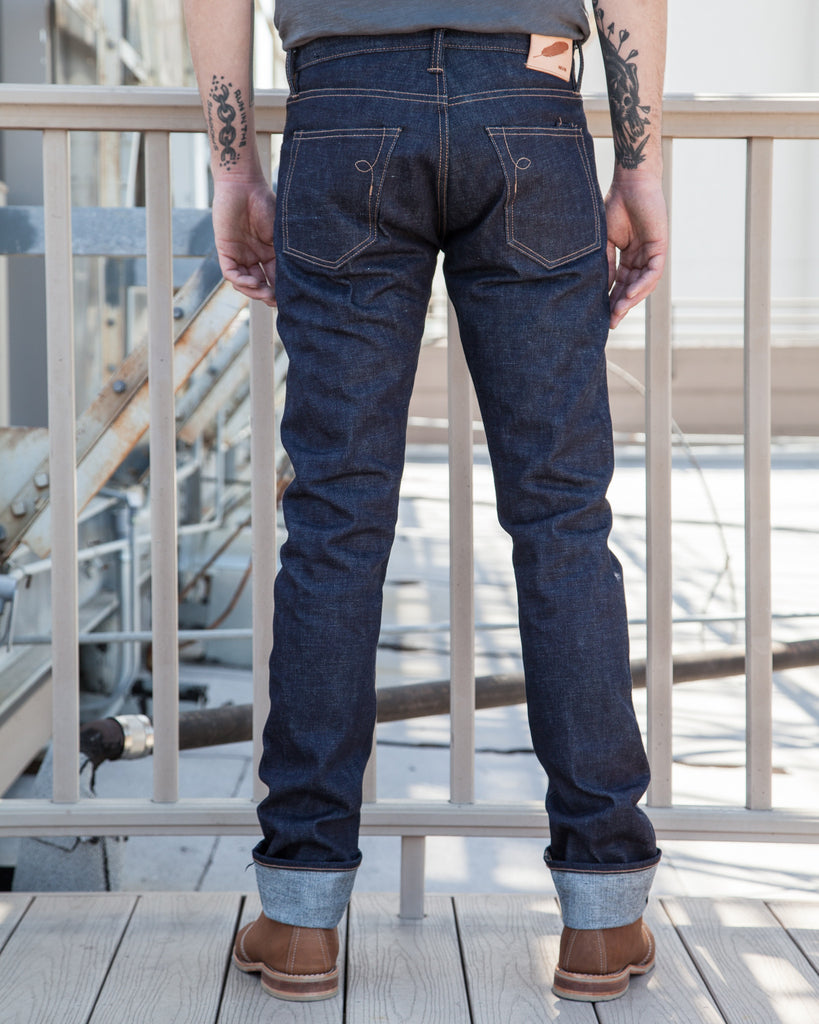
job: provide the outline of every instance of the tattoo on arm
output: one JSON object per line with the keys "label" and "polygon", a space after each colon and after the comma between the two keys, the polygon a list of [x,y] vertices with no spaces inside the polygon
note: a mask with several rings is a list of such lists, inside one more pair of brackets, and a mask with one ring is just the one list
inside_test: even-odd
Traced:
{"label": "tattoo on arm", "polygon": [[255,35],[255,0],[249,0],[251,9],[250,14],[250,33],[249,56],[249,106],[253,107],[255,102],[254,75]]}
{"label": "tattoo on arm", "polygon": [[651,135],[645,130],[650,123],[646,115],[650,113],[651,107],[640,103],[637,68],[633,61],[640,51],[633,49],[625,55],[622,50],[631,33],[624,29],[620,29],[615,43],[615,22],[605,25],[605,11],[600,6],[599,0],[592,0],[598,32],[600,38],[608,86],[616,162],[625,169],[634,169],[645,160],[644,149]]}
{"label": "tattoo on arm", "polygon": [[235,88],[231,82],[226,82],[224,78],[214,75],[208,95],[207,106],[208,134],[214,150],[219,153],[219,161],[221,166],[229,170],[238,163],[240,154],[236,151],[247,146],[248,123],[247,109],[241,89]]}

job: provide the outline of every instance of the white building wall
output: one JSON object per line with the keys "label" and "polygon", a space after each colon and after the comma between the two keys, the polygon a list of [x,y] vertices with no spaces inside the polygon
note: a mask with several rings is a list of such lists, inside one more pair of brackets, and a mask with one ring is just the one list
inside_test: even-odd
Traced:
{"label": "white building wall", "polygon": [[[667,94],[746,94],[819,92],[819,3],[815,0],[745,0],[740,4],[719,0],[669,0],[669,26],[665,90]],[[675,143],[673,222],[674,226],[672,286],[675,299],[739,299],[743,291],[745,143],[691,140]],[[774,298],[819,298],[819,142],[779,143],[775,146],[773,268]],[[586,47],[587,63],[584,93],[604,92],[605,81],[596,38]],[[611,169],[610,143],[597,145],[602,182],[606,181]]]}

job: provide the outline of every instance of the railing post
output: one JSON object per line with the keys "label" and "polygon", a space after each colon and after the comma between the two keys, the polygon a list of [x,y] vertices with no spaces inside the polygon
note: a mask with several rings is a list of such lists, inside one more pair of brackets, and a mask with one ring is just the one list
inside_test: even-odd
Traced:
{"label": "railing post", "polygon": [[772,683],[770,474],[771,464],[771,253],[773,142],[772,138],[750,138],[747,151],[744,331],[745,491],[746,709],[746,802],[749,809],[770,809],[772,804]]}
{"label": "railing post", "polygon": [[[273,321],[271,308],[255,300],[250,306],[250,354],[251,446],[252,596],[253,748],[254,772],[253,795],[257,801],[266,796],[266,790],[257,773],[262,751],[262,737],[269,706],[268,664],[272,634],[273,604],[273,587],[277,565],[276,529],[277,497],[275,436],[275,383]],[[267,175],[270,169],[270,136],[260,133],[258,142],[261,161]]]}
{"label": "railing post", "polygon": [[424,918],[425,836],[401,836],[401,872],[399,917],[403,919],[416,920]]}
{"label": "railing post", "polygon": [[[672,453],[671,370],[671,276],[670,248],[664,275],[647,303],[645,368],[646,390],[646,459],[647,587],[647,662],[648,750],[652,779],[648,794],[649,806],[672,806],[672,572],[671,549],[671,457]],[[667,138],[663,140],[663,188],[670,213],[672,193],[672,140]]]}
{"label": "railing post", "polygon": [[[450,565],[450,800],[455,803],[471,803],[474,799],[475,696],[474,645],[474,617],[472,419],[470,379],[460,339],[454,307],[448,303],[448,369]],[[424,837],[402,837],[401,916],[423,917],[423,857]]]}
{"label": "railing post", "polygon": [[[0,427],[8,426],[10,422],[10,382],[9,341],[8,265],[7,257],[0,254]],[[0,181],[0,208],[6,205],[8,189],[4,182]]]}
{"label": "railing post", "polygon": [[145,134],[147,217],[147,275],[149,338],[148,367],[150,406],[150,484],[152,548],[151,583],[153,647],[153,702],[155,741],[153,794],[156,802],[174,802],[178,797],[178,701],[179,679],[178,646],[178,608],[176,442],[172,281],[171,192],[169,136],[167,132],[152,131]]}
{"label": "railing post", "polygon": [[472,416],[470,379],[460,339],[456,315],[450,302],[448,306],[448,345],[450,559],[451,689],[450,693],[451,743],[450,774],[450,799],[458,804],[474,801],[475,692],[474,672],[474,592]]}
{"label": "railing post", "polygon": [[48,368],[49,438],[49,481],[51,506],[52,592],[53,764],[53,801],[76,802],[79,798],[79,700],[76,442],[75,373],[73,325],[73,259],[72,255],[69,134],[64,130],[45,130],[43,138],[45,255]]}
{"label": "railing post", "polygon": [[372,747],[364,773],[362,787],[362,802],[375,802],[377,798],[377,726],[373,733]]}

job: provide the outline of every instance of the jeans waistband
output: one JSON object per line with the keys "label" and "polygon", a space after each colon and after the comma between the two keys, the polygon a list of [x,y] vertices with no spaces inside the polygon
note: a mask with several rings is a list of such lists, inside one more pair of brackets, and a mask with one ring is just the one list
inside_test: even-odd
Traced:
{"label": "jeans waistband", "polygon": [[299,67],[309,66],[313,61],[369,52],[390,52],[416,50],[434,52],[438,47],[482,50],[489,49],[528,54],[529,35],[515,33],[479,33],[448,29],[429,29],[418,32],[355,36],[331,36],[315,39],[288,52],[296,58]]}
{"label": "jeans waistband", "polygon": [[[416,51],[430,53],[430,69],[436,66],[447,49],[506,53],[520,55],[525,61],[529,53],[530,35],[518,33],[483,33],[437,28],[418,32],[355,36],[329,36],[313,40],[287,52],[287,73],[291,85],[297,72],[327,61],[368,54],[384,54]],[[579,70],[573,68],[571,82],[566,85],[579,93],[582,84],[583,68],[583,51],[579,42],[574,42],[574,53],[579,57]]]}

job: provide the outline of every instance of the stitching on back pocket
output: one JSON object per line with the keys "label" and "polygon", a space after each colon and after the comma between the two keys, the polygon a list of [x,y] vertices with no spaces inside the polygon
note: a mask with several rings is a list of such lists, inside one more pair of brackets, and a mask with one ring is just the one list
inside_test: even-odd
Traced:
{"label": "stitching on back pocket", "polygon": [[486,127],[504,174],[506,191],[504,207],[507,244],[549,269],[556,268],[599,249],[602,243],[601,220],[597,186],[582,129],[573,125],[560,125],[551,127]]}
{"label": "stitching on back pocket", "polygon": [[344,128],[293,132],[288,171],[282,198],[283,247],[287,254],[322,267],[336,269],[373,243],[377,236],[378,212],[389,160],[402,129],[385,128]]}

